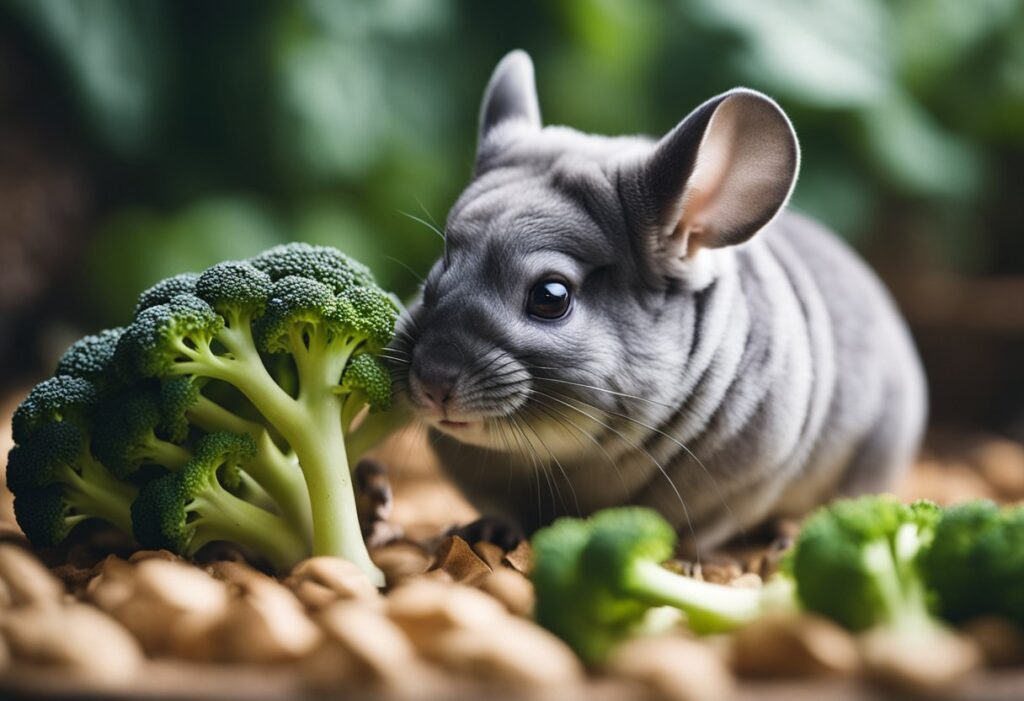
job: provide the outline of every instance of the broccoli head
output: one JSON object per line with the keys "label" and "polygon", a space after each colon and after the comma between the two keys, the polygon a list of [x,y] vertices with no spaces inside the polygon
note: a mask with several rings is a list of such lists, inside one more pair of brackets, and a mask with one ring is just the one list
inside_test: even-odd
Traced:
{"label": "broccoli head", "polygon": [[936,609],[943,617],[954,622],[961,622],[974,616],[999,615],[1024,626],[1024,596],[1021,585],[1024,580],[1024,508],[1001,508],[989,500],[978,500],[948,507],[938,522],[932,547],[921,556],[920,564],[928,584],[934,592]]}
{"label": "broccoli head", "polygon": [[68,421],[88,425],[91,419],[90,412],[97,402],[100,396],[93,383],[83,378],[59,375],[42,382],[35,386],[17,408],[12,417],[12,432],[15,443],[24,443],[39,426],[57,421]]}
{"label": "broccoli head", "polygon": [[114,374],[111,370],[111,365],[118,340],[123,332],[123,328],[106,329],[94,335],[87,336],[72,344],[59,360],[55,374],[81,378],[95,382],[107,382],[114,379]]}

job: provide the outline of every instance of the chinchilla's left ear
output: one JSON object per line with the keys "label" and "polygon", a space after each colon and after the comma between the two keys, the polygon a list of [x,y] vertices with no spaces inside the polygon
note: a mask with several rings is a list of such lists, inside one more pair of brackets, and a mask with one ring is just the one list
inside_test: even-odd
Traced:
{"label": "chinchilla's left ear", "polygon": [[767,96],[751,90],[738,88],[717,96],[696,109],[658,143],[653,152],[642,161],[623,168],[621,191],[628,216],[653,269],[671,278],[686,271],[686,261],[700,249],[736,245],[749,239],[768,223],[786,203],[795,184],[799,163],[799,146],[791,124],[781,108]]}
{"label": "chinchilla's left ear", "polygon": [[498,127],[512,124],[532,130],[541,129],[541,117],[535,85],[533,64],[528,54],[521,50],[514,50],[507,54],[496,67],[486,88],[480,111],[477,161],[478,169],[490,146],[488,137],[493,135]]}

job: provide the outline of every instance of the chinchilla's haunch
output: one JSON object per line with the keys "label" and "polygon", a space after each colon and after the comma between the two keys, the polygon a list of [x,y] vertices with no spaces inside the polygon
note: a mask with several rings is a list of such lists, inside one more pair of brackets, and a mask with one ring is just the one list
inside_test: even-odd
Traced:
{"label": "chinchilla's haunch", "polygon": [[888,489],[909,464],[919,443],[926,406],[923,374],[907,330],[882,285],[849,248],[815,222],[784,210],[800,166],[797,140],[786,114],[768,97],[747,89],[733,89],[702,104],[661,139],[591,136],[561,126],[542,127],[531,60],[518,50],[503,58],[484,94],[474,177],[448,215],[444,255],[428,274],[420,299],[402,320],[395,354],[400,386],[432,428],[432,442],[445,470],[483,514],[510,517],[530,531],[561,515],[576,515],[619,504],[653,505],[676,524],[692,545],[710,547],[773,516],[800,514],[834,496]]}

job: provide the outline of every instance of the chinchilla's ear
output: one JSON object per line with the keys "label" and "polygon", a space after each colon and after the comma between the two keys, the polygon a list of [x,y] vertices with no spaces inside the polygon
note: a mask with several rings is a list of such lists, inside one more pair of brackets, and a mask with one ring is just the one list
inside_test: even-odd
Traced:
{"label": "chinchilla's ear", "polygon": [[535,85],[533,64],[528,54],[521,50],[514,50],[509,53],[499,62],[492,75],[486,88],[480,111],[478,141],[478,165],[489,145],[488,137],[493,135],[497,127],[512,124],[530,129],[541,129],[541,119],[539,105]]}
{"label": "chinchilla's ear", "polygon": [[752,90],[737,88],[711,99],[696,109],[658,143],[652,153],[639,163],[627,167],[623,175],[623,199],[654,270],[672,278],[686,271],[686,261],[702,248],[715,248],[743,243],[765,226],[785,205],[795,184],[799,163],[799,147],[793,128],[781,108],[770,98]]}

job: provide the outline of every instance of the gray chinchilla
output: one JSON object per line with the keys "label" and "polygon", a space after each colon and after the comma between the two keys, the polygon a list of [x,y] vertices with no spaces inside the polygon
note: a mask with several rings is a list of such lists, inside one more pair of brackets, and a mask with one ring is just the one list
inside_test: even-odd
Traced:
{"label": "gray chinchilla", "polygon": [[395,353],[399,386],[431,428],[432,443],[446,471],[483,514],[512,519],[529,532],[562,515],[584,515],[612,505],[652,505],[674,523],[691,548],[713,546],[773,516],[799,515],[837,495],[886,490],[904,472],[918,448],[926,407],[924,378],[911,339],[884,287],[851,250],[822,226],[783,209],[796,181],[800,151],[791,124],[776,102],[752,90],[734,89],[705,102],[661,139],[592,136],[559,126],[542,127],[531,60],[516,50],[497,65],[483,100],[474,177],[447,216],[445,253],[430,271],[419,299],[401,321]]}

